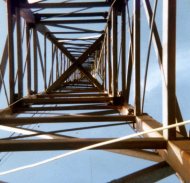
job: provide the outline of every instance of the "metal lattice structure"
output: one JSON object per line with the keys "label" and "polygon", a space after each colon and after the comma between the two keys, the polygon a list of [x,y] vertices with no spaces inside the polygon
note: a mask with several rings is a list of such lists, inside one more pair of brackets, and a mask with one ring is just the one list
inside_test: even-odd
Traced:
{"label": "metal lattice structure", "polygon": [[[0,88],[5,94],[8,106],[0,111],[0,127],[20,135],[3,137],[0,142],[0,151],[4,152],[11,151],[64,150],[73,150],[110,140],[113,138],[74,137],[63,134],[67,132],[112,127],[125,126],[133,129],[135,133],[175,124],[183,121],[176,95],[176,0],[164,0],[162,13],[165,18],[162,22],[163,28],[163,42],[162,43],[155,19],[158,1],[151,2],[147,0],[119,0],[62,2],[57,1],[29,3],[24,0],[15,1],[7,0],[8,35],[1,61],[1,70]],[[162,131],[145,134],[141,136],[94,148],[116,153],[127,155],[158,162],[157,164],[111,182],[155,182],[177,172],[180,178],[186,182],[190,182],[190,141],[184,125]],[[144,106],[150,56],[151,43],[153,43],[162,77],[163,93],[163,123],[159,123],[144,111]],[[141,11],[145,11],[149,28],[147,44],[148,48],[145,67],[145,81],[141,87],[142,66],[141,61],[141,26],[146,20],[141,19]],[[26,125],[37,124],[64,124],[72,122],[73,128],[45,131],[26,128]],[[131,95],[135,97],[134,104],[129,104]],[[80,127],[75,127],[75,123],[82,123]],[[35,114],[31,117],[23,116],[26,114]],[[8,80],[4,79],[8,71]],[[35,115],[45,112],[43,116]],[[97,125],[89,125],[95,121]]]}

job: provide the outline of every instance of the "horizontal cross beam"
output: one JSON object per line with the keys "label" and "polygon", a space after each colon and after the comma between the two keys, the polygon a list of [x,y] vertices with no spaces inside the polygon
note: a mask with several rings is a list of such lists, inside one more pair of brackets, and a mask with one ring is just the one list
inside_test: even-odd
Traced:
{"label": "horizontal cross beam", "polygon": [[49,25],[52,24],[50,25],[55,24],[87,24],[96,23],[94,24],[99,23],[105,23],[108,21],[105,19],[84,19],[80,20],[53,20],[49,21],[51,20],[44,21],[40,21],[36,23],[41,24]]}
{"label": "horizontal cross beam", "polygon": [[88,2],[72,3],[67,3],[63,2],[61,3],[42,3],[26,4],[28,3],[24,4],[20,4],[20,7],[23,8],[81,8],[85,7],[89,8],[102,7],[109,7],[110,5],[110,3],[106,2]]}
{"label": "horizontal cross beam", "polygon": [[64,42],[66,43],[61,43],[65,45],[79,46],[81,47],[79,48],[83,47],[81,48],[86,48],[87,50],[88,46],[91,46],[91,44],[79,43],[70,43]]}
{"label": "horizontal cross beam", "polygon": [[[28,151],[47,150],[72,150],[81,148],[98,143],[100,143],[111,139],[107,138],[101,139],[77,139],[73,138],[75,139],[70,139],[42,140],[1,140],[0,143],[0,151]],[[167,143],[164,139],[158,138],[133,138],[135,139],[130,139],[107,145],[95,148],[96,149],[156,149],[154,148],[164,149],[167,147]]]}
{"label": "horizontal cross beam", "polygon": [[103,17],[107,17],[108,13],[106,12],[86,12],[88,13],[84,12],[86,13],[43,13],[35,14],[36,17],[42,18],[46,18],[59,17],[95,17],[99,16]]}
{"label": "horizontal cross beam", "polygon": [[93,33],[91,34],[97,33],[102,34],[105,32],[103,31],[97,31],[93,30],[95,31],[91,30],[89,31],[70,31],[56,32],[48,32],[48,34],[88,34],[86,33],[90,34]]}
{"label": "horizontal cross beam", "polygon": [[93,110],[110,109],[116,109],[116,107],[115,106],[99,105],[73,105],[71,106],[59,106],[53,107],[55,106],[49,107],[51,106],[47,107],[43,106],[44,107],[19,107],[15,108],[14,112],[30,111],[50,111],[67,110]]}
{"label": "horizontal cross beam", "polygon": [[17,125],[29,124],[38,123],[69,123],[74,122],[72,123],[83,122],[89,122],[87,123],[96,122],[120,122],[122,121],[135,122],[135,116],[131,115],[119,116],[109,116],[91,115],[87,115],[83,116],[77,115],[73,115],[71,116],[57,116],[39,117],[15,117],[4,117],[0,118],[0,124],[3,125],[8,125],[12,124]]}
{"label": "horizontal cross beam", "polygon": [[94,103],[107,102],[111,102],[113,99],[113,97],[83,97],[71,98],[67,97],[65,98],[26,98],[22,100],[23,103],[28,104],[38,104],[36,105],[41,104],[66,104],[73,103],[71,104],[76,103],[92,103],[96,102]]}
{"label": "horizontal cross beam", "polygon": [[96,40],[98,38],[57,38],[57,40]]}

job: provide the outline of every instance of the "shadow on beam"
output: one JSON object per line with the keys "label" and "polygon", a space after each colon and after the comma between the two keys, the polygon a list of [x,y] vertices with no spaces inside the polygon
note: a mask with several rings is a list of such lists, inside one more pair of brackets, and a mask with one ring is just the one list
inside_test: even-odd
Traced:
{"label": "shadow on beam", "polygon": [[141,170],[133,173],[124,177],[120,178],[116,180],[111,181],[110,183],[150,183],[154,182],[159,181],[175,173],[175,172],[166,162],[163,162],[156,164],[147,168]]}

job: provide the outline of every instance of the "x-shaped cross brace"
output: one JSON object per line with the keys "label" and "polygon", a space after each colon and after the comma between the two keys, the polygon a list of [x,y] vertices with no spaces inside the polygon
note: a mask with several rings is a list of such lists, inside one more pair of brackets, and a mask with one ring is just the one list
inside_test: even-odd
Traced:
{"label": "x-shaped cross brace", "polygon": [[67,53],[67,55],[69,54],[70,62],[71,60],[72,64],[56,81],[46,90],[47,93],[52,91],[58,89],[65,80],[66,80],[78,69],[87,77],[92,84],[96,86],[99,90],[103,90],[103,86],[86,70],[82,65],[87,59],[89,55],[95,51],[101,43],[101,42],[103,39],[104,35],[102,35],[81,55],[78,59],[76,59],[69,53]]}

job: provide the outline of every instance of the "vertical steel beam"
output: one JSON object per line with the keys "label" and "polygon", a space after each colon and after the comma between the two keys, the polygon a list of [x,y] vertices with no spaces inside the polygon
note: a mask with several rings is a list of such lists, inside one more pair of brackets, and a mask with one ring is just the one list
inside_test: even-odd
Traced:
{"label": "vertical steel beam", "polygon": [[47,88],[47,34],[45,34],[44,37],[44,90],[48,89]]}
{"label": "vertical steel beam", "polygon": [[[104,50],[102,46],[101,54],[100,58],[101,56],[100,62],[100,66],[99,67],[100,71],[100,75],[102,78],[103,79],[103,66],[104,54]],[[103,85],[104,85],[104,81],[103,80]]]}
{"label": "vertical steel beam", "polygon": [[126,88],[126,10],[125,1],[123,1],[123,4],[121,18],[121,30],[122,30],[121,34],[122,50],[122,91],[124,95]]}
{"label": "vertical steel beam", "polygon": [[140,111],[141,106],[140,86],[140,0],[134,0],[134,19],[133,40],[133,52],[134,66],[134,70],[135,88],[135,115],[140,115],[141,113],[141,109]]}
{"label": "vertical steel beam", "polygon": [[8,22],[8,48],[9,64],[9,81],[10,97],[10,104],[14,102],[14,96],[15,92],[14,83],[14,73],[15,75],[14,66],[14,40],[13,36],[14,37],[13,20],[13,8],[14,8],[12,4],[12,1],[11,0],[7,0],[7,6]]}
{"label": "vertical steel beam", "polygon": [[51,77],[51,83],[53,83],[54,79],[54,44],[52,42],[52,64],[51,69],[52,67],[51,74],[52,74]]}
{"label": "vertical steel beam", "polygon": [[37,32],[35,28],[33,28],[33,55],[34,59],[33,57],[34,61],[34,92],[37,93],[38,93],[38,64],[37,49]]}
{"label": "vertical steel beam", "polygon": [[60,52],[60,75],[62,75],[63,71],[63,55],[61,51]]}
{"label": "vertical steel beam", "polygon": [[112,91],[113,89],[113,97],[116,97],[117,96],[118,88],[118,76],[117,66],[118,64],[117,65],[118,58],[117,60],[118,54],[118,47],[117,49],[118,44],[116,43],[118,43],[117,30],[118,25],[116,24],[118,24],[117,19],[117,10],[116,6],[113,6],[111,17],[112,25],[111,23],[112,29],[112,60],[113,68],[112,66],[113,71],[112,86],[113,86]]}
{"label": "vertical steel beam", "polygon": [[18,76],[18,97],[19,99],[23,97],[23,57],[22,46],[21,29],[21,24],[20,9],[18,8],[16,8],[16,20],[17,36],[17,58],[18,72],[17,70]]}
{"label": "vertical steel beam", "polygon": [[63,64],[63,74],[65,72],[66,68],[66,55],[64,55]]}
{"label": "vertical steel beam", "polygon": [[61,69],[60,65],[60,61],[59,48],[58,50],[58,54],[57,52],[58,56],[57,55],[58,59],[58,77],[60,77],[60,67]]}
{"label": "vertical steel beam", "polygon": [[27,54],[27,90],[29,96],[31,93],[31,55],[30,40],[30,29],[29,25],[26,25],[26,38]]}
{"label": "vertical steel beam", "polygon": [[127,79],[125,96],[126,103],[129,103],[130,94],[131,86],[131,82],[133,67],[133,63],[134,65],[133,60],[133,28],[134,24],[133,21],[133,17],[132,20],[132,25],[130,22],[130,18],[129,7],[128,2],[126,2],[127,14],[128,24],[130,36],[129,48],[128,52],[127,61],[128,59],[127,70],[127,77],[126,81]]}
{"label": "vertical steel beam", "polygon": [[107,46],[106,40],[107,38],[107,34],[105,34],[104,45],[104,81],[105,79],[104,86],[104,91],[108,90],[107,89],[107,52],[106,54]]}
{"label": "vertical steel beam", "polygon": [[133,58],[132,49],[133,46],[131,45],[134,43],[130,42],[129,50],[128,54],[128,58],[127,71],[127,79],[126,88],[125,97],[126,103],[129,103],[130,94],[131,86],[132,70],[133,66],[133,62],[132,58],[133,60],[132,56]]}
{"label": "vertical steel beam", "polygon": [[56,81],[59,77],[59,71],[58,58],[58,48],[56,46]]}
{"label": "vertical steel beam", "polygon": [[102,76],[103,82],[104,92],[106,89],[106,79],[105,81],[106,77],[105,78],[106,74],[105,72],[106,72],[105,56],[105,52],[106,54],[105,49],[105,42],[102,44],[104,44],[102,50],[102,61],[101,59],[102,65],[101,64],[102,70]]}
{"label": "vertical steel beam", "polygon": [[[176,89],[175,91],[176,83],[176,75],[175,71],[176,67],[176,0],[167,0],[163,1],[163,54],[163,69],[164,73],[163,90],[163,125],[165,126],[170,125],[175,123],[176,111],[175,113],[176,105]],[[176,130],[177,129],[173,128],[172,129],[164,131],[164,137],[167,139],[175,139],[176,135]]]}
{"label": "vertical steel beam", "polygon": [[[2,52],[2,55],[0,63],[0,71],[1,73],[3,79],[5,74],[7,64],[8,62],[8,35],[5,43],[4,48]],[[4,81],[0,80],[0,91],[3,83],[3,82]]]}
{"label": "vertical steel beam", "polygon": [[107,28],[107,52],[108,68],[108,79],[109,77],[108,81],[109,85],[108,83],[108,91],[109,95],[112,95],[112,70],[111,55],[111,23],[109,20]]}
{"label": "vertical steel beam", "polygon": [[65,57],[63,53],[61,52],[62,57],[61,61],[62,63],[62,67],[61,74],[65,73],[64,72],[64,57]]}

